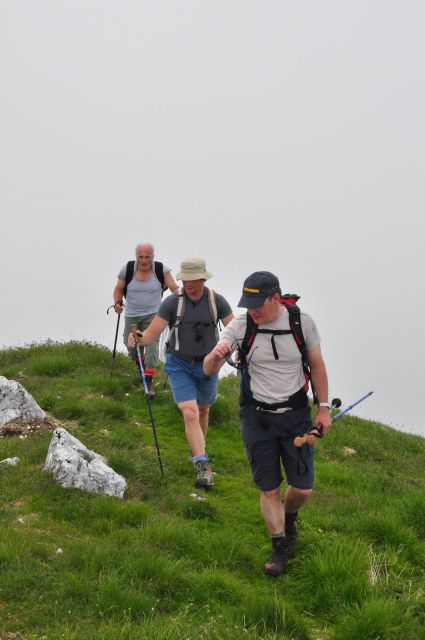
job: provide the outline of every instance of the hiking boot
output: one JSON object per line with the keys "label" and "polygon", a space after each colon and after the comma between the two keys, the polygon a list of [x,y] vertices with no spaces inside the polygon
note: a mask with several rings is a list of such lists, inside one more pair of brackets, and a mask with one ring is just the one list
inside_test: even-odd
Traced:
{"label": "hiking boot", "polygon": [[197,477],[195,483],[195,488],[203,488],[207,489],[214,485],[214,480],[212,470],[207,461],[201,461],[194,463],[197,470]]}
{"label": "hiking boot", "polygon": [[290,548],[285,538],[279,538],[275,539],[272,539],[273,550],[270,556],[264,566],[264,571],[265,575],[275,576],[276,577],[281,575],[286,569],[290,556]]}
{"label": "hiking boot", "polygon": [[295,545],[299,534],[298,529],[296,522],[298,515],[298,511],[293,513],[285,513],[285,536],[288,543],[291,547]]}

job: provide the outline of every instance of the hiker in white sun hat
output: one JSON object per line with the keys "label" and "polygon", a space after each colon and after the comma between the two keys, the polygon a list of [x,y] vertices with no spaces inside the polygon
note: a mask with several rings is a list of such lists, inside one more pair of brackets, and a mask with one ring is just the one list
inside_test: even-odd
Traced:
{"label": "hiker in white sun hat", "polygon": [[213,474],[208,455],[205,448],[205,442],[208,426],[210,405],[216,398],[218,378],[217,374],[206,376],[203,370],[203,359],[213,348],[219,339],[218,324],[220,319],[225,327],[233,318],[232,310],[225,298],[204,285],[214,275],[207,270],[205,261],[201,256],[184,259],[175,278],[182,281],[183,285],[176,293],[163,301],[151,325],[143,333],[139,331],[129,336],[129,346],[134,346],[135,341],[144,346],[151,344],[168,325],[170,329],[170,335],[167,345],[167,355],[164,369],[168,376],[175,401],[183,415],[186,436],[191,452],[191,459],[197,470],[195,486],[199,488],[208,488],[214,484]]}

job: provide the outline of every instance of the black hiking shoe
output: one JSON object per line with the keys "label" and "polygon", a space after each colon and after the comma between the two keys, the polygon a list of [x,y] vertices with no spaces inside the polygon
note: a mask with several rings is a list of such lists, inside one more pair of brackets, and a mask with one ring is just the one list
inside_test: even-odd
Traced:
{"label": "black hiking shoe", "polygon": [[291,555],[290,548],[286,539],[284,538],[279,538],[275,539],[272,539],[273,551],[265,564],[263,569],[265,574],[276,577],[284,573]]}
{"label": "black hiking shoe", "polygon": [[195,466],[197,470],[197,477],[195,483],[195,488],[203,488],[207,489],[214,485],[214,480],[212,470],[207,461],[200,461],[195,463],[194,467]]}
{"label": "black hiking shoe", "polygon": [[292,548],[295,544],[299,535],[298,528],[296,522],[298,515],[298,511],[293,513],[285,513],[285,536],[288,543]]}

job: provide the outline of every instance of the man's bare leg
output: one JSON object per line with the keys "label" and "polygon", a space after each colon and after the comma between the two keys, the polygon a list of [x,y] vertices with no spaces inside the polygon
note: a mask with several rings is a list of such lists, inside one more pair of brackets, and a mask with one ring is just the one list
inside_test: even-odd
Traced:
{"label": "man's bare leg", "polygon": [[210,405],[198,405],[200,426],[203,433],[205,439],[207,434],[209,423],[209,415]]}
{"label": "man's bare leg", "polygon": [[[285,494],[285,507],[280,498],[280,487],[270,491],[261,491],[260,496],[260,505],[263,517],[272,540],[272,553],[264,567],[265,575],[279,576],[285,571],[287,563],[293,552],[294,544],[296,541],[297,533],[295,522],[299,508],[304,505],[310,496],[312,491],[311,489],[299,489],[289,486]],[[285,509],[287,514],[287,522],[285,522]]]}
{"label": "man's bare leg", "polygon": [[185,432],[188,443],[193,456],[205,454],[205,440],[200,421],[200,414],[196,400],[191,400],[178,403],[178,406],[182,413],[185,426]]}
{"label": "man's bare leg", "polygon": [[205,439],[202,427],[207,428],[208,422],[208,406],[204,405],[203,410],[199,409],[196,400],[192,400],[179,403],[178,405],[183,415],[185,426],[186,437],[191,451],[192,460],[196,466],[197,472],[195,487],[207,489],[214,485],[214,480],[212,470],[209,464],[208,457],[205,450]]}
{"label": "man's bare leg", "polygon": [[260,507],[267,528],[271,536],[283,535],[284,531],[284,509],[280,495],[280,487],[270,491],[260,491]]}
{"label": "man's bare leg", "polygon": [[312,493],[312,489],[301,489],[290,486],[289,485],[285,493],[284,504],[286,513],[293,513],[298,511],[307,501],[310,497]]}
{"label": "man's bare leg", "polygon": [[300,489],[289,486],[285,493],[284,506],[280,497],[280,487],[270,491],[260,491],[260,505],[263,517],[270,535],[277,535],[284,532],[285,524],[285,511],[288,513],[296,513],[304,505],[311,495],[312,489]]}

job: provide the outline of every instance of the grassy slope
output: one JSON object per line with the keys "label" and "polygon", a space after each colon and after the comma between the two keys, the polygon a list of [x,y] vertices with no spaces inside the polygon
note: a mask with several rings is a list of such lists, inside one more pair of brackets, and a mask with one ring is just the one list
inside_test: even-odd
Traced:
{"label": "grassy slope", "polygon": [[[42,469],[51,435],[47,429],[35,429],[25,438],[0,437],[0,459],[17,455],[22,461],[18,467],[0,467],[0,638],[90,639],[253,638],[414,640],[425,638],[425,604],[424,581],[425,555],[425,440],[375,423],[344,416],[318,447],[316,494],[302,512],[302,533],[298,553],[290,564],[287,574],[276,580],[263,577],[261,567],[269,552],[269,542],[258,506],[258,493],[251,480],[239,433],[237,415],[237,378],[221,380],[219,399],[213,408],[208,448],[216,470],[216,487],[203,501],[192,497],[194,472],[188,462],[182,422],[168,389],[159,388],[154,410],[166,478],[161,481],[148,414],[132,363],[118,355],[114,378],[109,378],[111,353],[94,345],[72,343],[63,345],[49,344],[0,352],[0,375],[19,380],[44,408],[90,448],[106,456],[113,467],[129,481],[124,501],[59,488]],[[355,448],[355,455],[344,457],[343,446]]]}

